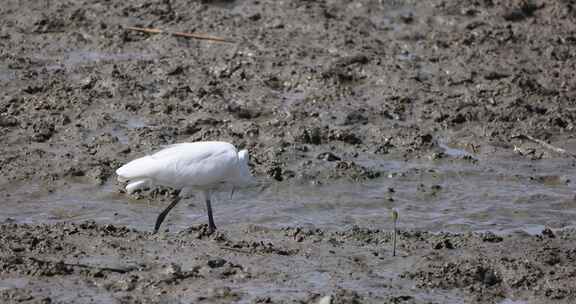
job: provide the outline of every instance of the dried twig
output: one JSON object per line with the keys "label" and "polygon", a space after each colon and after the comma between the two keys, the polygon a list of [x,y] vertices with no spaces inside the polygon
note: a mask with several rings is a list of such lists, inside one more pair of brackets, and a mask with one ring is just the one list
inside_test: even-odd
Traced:
{"label": "dried twig", "polygon": [[178,37],[182,37],[198,39],[213,41],[217,42],[234,43],[235,41],[225,38],[196,33],[174,32],[170,32],[158,29],[152,28],[127,27],[126,27],[127,30],[129,30],[147,33],[153,34],[157,34],[166,33]]}
{"label": "dried twig", "polygon": [[545,142],[545,141],[535,138],[529,135],[520,134],[512,137],[513,138],[526,139],[538,144],[544,147],[545,148],[560,154],[567,155],[573,158],[576,158],[576,155],[564,149],[557,147]]}

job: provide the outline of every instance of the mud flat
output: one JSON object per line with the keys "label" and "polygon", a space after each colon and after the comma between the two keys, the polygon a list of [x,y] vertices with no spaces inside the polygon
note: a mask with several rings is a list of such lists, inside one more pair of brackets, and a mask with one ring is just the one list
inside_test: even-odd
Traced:
{"label": "mud flat", "polygon": [[322,298],[329,297],[332,303],[538,303],[547,302],[568,303],[572,301],[575,288],[576,230],[556,232],[548,229],[537,235],[520,234],[504,236],[488,233],[455,234],[400,231],[397,257],[391,257],[391,232],[354,227],[339,231],[293,227],[274,229],[253,225],[239,225],[236,229],[206,236],[207,225],[195,226],[177,233],[152,234],[115,226],[87,222],[79,224],[31,225],[7,224],[0,226],[2,246],[0,253],[0,295],[3,302],[46,303],[88,303],[92,302],[123,303],[181,303],[196,302],[219,303],[318,303]]}
{"label": "mud flat", "polygon": [[[576,76],[576,7],[568,1],[338,1],[269,1],[265,0],[207,1],[7,1],[0,7],[0,209],[0,301],[31,303],[282,302],[331,303],[517,303],[568,302],[576,296],[574,281],[575,162]],[[125,197],[112,172],[123,163],[172,142],[224,139],[252,152],[251,170],[269,186],[246,195],[271,201],[266,220],[256,211],[251,218],[225,204],[221,205],[222,234],[206,236],[199,220],[174,219],[170,231],[151,236],[145,223],[118,224],[126,218],[149,218],[142,205],[118,203]],[[204,33],[236,41],[221,43],[128,31],[129,26]],[[393,207],[401,210],[400,256],[391,258],[388,210]],[[279,194],[287,184],[299,187],[345,186],[321,202],[318,187],[309,198],[297,187],[291,200]],[[105,193],[96,205],[87,203],[96,193]],[[311,215],[292,220],[292,210]],[[146,191],[131,200],[144,201],[149,197]],[[324,212],[319,216],[306,205]]]}

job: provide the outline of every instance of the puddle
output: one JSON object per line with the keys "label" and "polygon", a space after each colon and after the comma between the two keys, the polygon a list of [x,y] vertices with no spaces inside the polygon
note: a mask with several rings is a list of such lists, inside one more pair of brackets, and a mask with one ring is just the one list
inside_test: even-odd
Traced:
{"label": "puddle", "polygon": [[[222,228],[248,222],[276,228],[295,225],[334,229],[344,229],[352,225],[391,230],[390,210],[395,207],[400,214],[399,229],[419,229],[437,232],[491,231],[497,233],[510,233],[521,231],[530,234],[538,234],[546,227],[557,229],[576,226],[576,204],[575,193],[573,164],[567,161],[544,161],[536,162],[512,161],[472,164],[425,162],[382,161],[380,165],[386,177],[363,183],[350,183],[338,181],[321,186],[303,185],[291,182],[269,183],[258,188],[236,192],[231,200],[229,193],[218,193],[215,198],[215,219]],[[147,199],[135,200],[117,192],[115,184],[111,181],[102,187],[78,184],[50,193],[38,186],[25,184],[9,186],[10,192],[5,196],[0,222],[36,223],[92,220],[146,230],[150,230],[157,215],[163,207],[162,203]],[[206,222],[204,203],[193,197],[178,206],[168,217],[166,227],[173,231],[184,229],[190,225]],[[561,176],[566,182],[551,183],[543,182],[534,176]],[[137,127],[142,122],[133,122]]]}

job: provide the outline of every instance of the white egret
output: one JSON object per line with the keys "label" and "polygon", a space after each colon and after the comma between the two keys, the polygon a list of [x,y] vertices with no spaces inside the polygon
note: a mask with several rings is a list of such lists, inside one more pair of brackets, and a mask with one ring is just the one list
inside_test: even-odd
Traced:
{"label": "white egret", "polygon": [[136,159],[119,168],[116,172],[120,181],[129,181],[125,189],[129,194],[141,188],[161,185],[176,188],[179,192],[169,206],[160,213],[155,223],[154,234],[158,231],[164,219],[171,209],[175,207],[182,197],[194,190],[200,190],[205,195],[209,232],[213,233],[216,229],[213,218],[211,203],[211,192],[219,190],[240,188],[254,184],[254,179],[250,173],[248,165],[249,156],[247,150],[238,151],[232,144],[224,142],[196,142],[192,143],[183,143],[171,145],[151,155]]}

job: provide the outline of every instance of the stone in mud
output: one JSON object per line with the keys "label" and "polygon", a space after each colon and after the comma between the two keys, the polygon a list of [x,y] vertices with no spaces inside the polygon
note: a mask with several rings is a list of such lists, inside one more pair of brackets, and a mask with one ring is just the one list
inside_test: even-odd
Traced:
{"label": "stone in mud", "polygon": [[207,264],[210,268],[217,268],[222,267],[226,264],[226,260],[225,260],[221,258],[215,258],[208,261]]}

